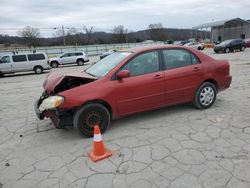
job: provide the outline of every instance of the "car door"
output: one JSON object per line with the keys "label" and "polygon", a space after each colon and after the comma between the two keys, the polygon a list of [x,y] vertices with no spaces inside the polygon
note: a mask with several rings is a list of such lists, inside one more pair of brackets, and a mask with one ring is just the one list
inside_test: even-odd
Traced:
{"label": "car door", "polygon": [[29,61],[28,63],[27,58],[25,54],[21,54],[23,55],[14,55],[12,56],[13,64],[13,69],[15,72],[22,71],[27,71],[31,69],[30,66]]}
{"label": "car door", "polygon": [[192,101],[195,93],[196,89],[200,83],[202,75],[202,65],[199,59],[191,52],[187,50],[183,49],[167,49],[163,50],[162,49],[162,53],[164,64],[165,69],[164,73],[165,77],[165,82],[166,104],[169,105]]}
{"label": "car door", "polygon": [[13,72],[12,64],[10,60],[10,56],[4,56],[1,58],[0,67],[0,72],[5,73]]}
{"label": "car door", "polygon": [[67,64],[72,63],[72,55],[71,54],[73,53],[66,53],[61,56],[60,57],[60,63],[63,64]]}
{"label": "car door", "polygon": [[165,105],[164,77],[164,73],[161,69],[160,63],[159,52],[157,51],[150,51],[152,52],[147,52],[139,55],[134,58],[127,63],[121,70],[130,70],[130,77],[119,80],[117,79],[113,81],[115,85],[116,101],[116,105],[120,116],[155,108]]}

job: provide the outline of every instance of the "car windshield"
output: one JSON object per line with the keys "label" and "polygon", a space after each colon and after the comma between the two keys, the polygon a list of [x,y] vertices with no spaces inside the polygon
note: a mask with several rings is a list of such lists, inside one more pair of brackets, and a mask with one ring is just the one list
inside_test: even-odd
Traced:
{"label": "car windshield", "polygon": [[85,70],[85,72],[96,77],[103,77],[109,73],[110,71],[122,61],[132,53],[130,52],[116,52],[102,59],[96,63],[92,65],[92,66]]}

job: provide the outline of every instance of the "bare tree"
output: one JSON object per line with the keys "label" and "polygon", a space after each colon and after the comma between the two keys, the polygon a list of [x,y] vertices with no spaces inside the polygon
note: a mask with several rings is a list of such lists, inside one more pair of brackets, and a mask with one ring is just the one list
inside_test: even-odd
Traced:
{"label": "bare tree", "polygon": [[121,43],[128,42],[128,30],[126,29],[125,28],[123,25],[118,25],[120,26],[115,26],[113,30],[113,36],[114,42]]}
{"label": "bare tree", "polygon": [[86,35],[87,40],[87,44],[90,44],[92,41],[92,35],[94,27],[95,26],[92,26],[89,28],[85,26],[83,26],[83,29]]}
{"label": "bare tree", "polygon": [[81,42],[81,38],[79,33],[76,28],[72,27],[68,29],[66,37],[67,43],[67,44],[72,45],[77,45]]}
{"label": "bare tree", "polygon": [[24,38],[24,40],[26,44],[29,48],[38,46],[39,45],[39,41],[40,33],[39,29],[30,27],[31,26],[26,26],[25,28],[19,31],[18,32],[19,35]]}
{"label": "bare tree", "polygon": [[167,29],[164,29],[161,23],[154,23],[156,24],[151,24],[148,26],[150,39],[152,40],[159,41],[164,41],[168,38],[167,37],[165,30]]}

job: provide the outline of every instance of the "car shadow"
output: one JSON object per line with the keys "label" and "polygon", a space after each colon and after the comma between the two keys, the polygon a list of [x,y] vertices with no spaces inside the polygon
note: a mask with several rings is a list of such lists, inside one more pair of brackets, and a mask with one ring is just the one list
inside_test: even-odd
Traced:
{"label": "car shadow", "polygon": [[148,121],[155,120],[155,119],[164,117],[169,116],[172,114],[180,113],[192,110],[197,110],[190,104],[181,104],[179,105],[167,107],[164,107],[154,110],[143,112],[127,116],[120,119],[112,120],[110,125],[108,129],[112,129],[112,131],[116,129],[120,129],[123,125],[130,126],[127,124],[132,124],[141,123],[141,121],[144,121],[145,123]]}
{"label": "car shadow", "polygon": [[[158,118],[167,117],[165,116],[170,116],[173,114],[185,112],[192,110],[197,110],[190,104],[182,104],[178,105],[169,107],[165,107],[158,109],[150,111],[143,112],[127,116],[119,119],[113,120],[112,121],[105,134],[107,140],[112,139],[112,137],[108,138],[106,136],[114,134],[114,132],[124,130],[128,128],[127,126],[134,126],[135,124],[145,122],[154,120]],[[56,130],[55,134],[59,137],[63,138],[63,140],[71,140],[90,139],[94,139],[91,137],[87,137],[80,134],[78,130],[77,130],[72,126],[68,126],[62,129],[54,129]],[[132,128],[131,131],[133,131]]]}

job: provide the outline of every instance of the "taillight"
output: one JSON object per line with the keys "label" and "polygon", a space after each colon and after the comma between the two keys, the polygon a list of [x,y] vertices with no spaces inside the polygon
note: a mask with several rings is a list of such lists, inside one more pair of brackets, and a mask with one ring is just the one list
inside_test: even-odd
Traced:
{"label": "taillight", "polygon": [[230,64],[228,62],[225,67],[225,73],[226,75],[230,75]]}

